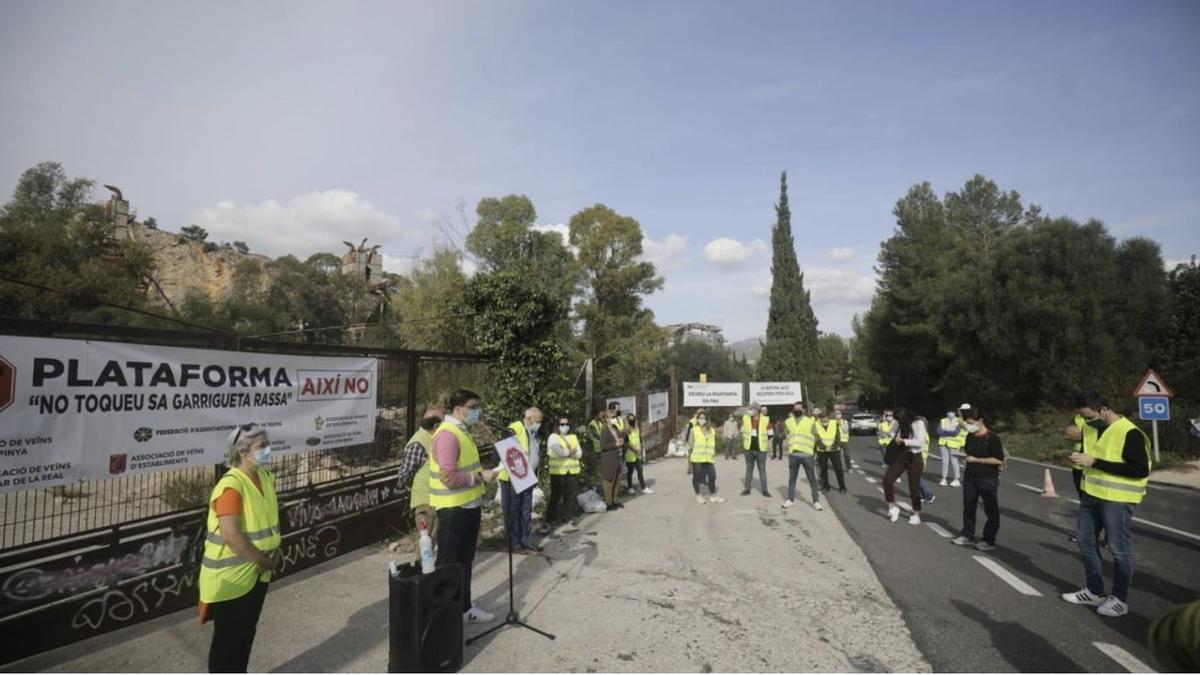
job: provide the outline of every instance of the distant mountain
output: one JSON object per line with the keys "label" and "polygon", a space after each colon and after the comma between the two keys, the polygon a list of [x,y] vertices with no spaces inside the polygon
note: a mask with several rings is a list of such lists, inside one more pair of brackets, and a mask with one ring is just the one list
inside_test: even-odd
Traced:
{"label": "distant mountain", "polygon": [[755,362],[761,357],[762,347],[760,342],[766,338],[760,336],[746,339],[728,344],[728,348],[740,357],[744,355],[749,362]]}

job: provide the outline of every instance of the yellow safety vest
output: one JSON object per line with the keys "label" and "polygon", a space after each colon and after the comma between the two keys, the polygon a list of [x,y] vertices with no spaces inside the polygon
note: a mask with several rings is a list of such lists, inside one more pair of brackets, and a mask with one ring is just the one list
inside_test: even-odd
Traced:
{"label": "yellow safety vest", "polygon": [[850,440],[850,433],[848,421],[844,419],[837,420],[838,424],[840,441],[844,444],[848,444]]}
{"label": "yellow safety vest", "polygon": [[619,431],[624,432],[627,426],[624,416],[619,416],[614,418],[613,422],[613,426]]}
{"label": "yellow safety vest", "polygon": [[599,419],[593,419],[588,423],[587,428],[593,451],[597,453],[601,452],[601,445],[600,441],[603,431],[604,426]]}
{"label": "yellow safety vest", "polygon": [[[1074,444],[1075,451],[1090,454],[1094,449],[1099,437],[1099,432],[1094,428],[1087,424],[1087,421],[1080,415],[1075,415],[1073,419],[1074,425],[1080,430],[1081,436],[1081,441]],[[1073,468],[1083,470],[1084,466],[1076,464]]]}
{"label": "yellow safety vest", "polygon": [[226,544],[220,533],[219,521],[211,504],[228,488],[238,492],[242,500],[241,531],[254,547],[267,554],[280,547],[279,511],[274,486],[276,480],[270,471],[260,467],[256,470],[262,487],[261,494],[250,478],[239,469],[231,469],[220,479],[210,494],[203,559],[199,575],[199,593],[201,602],[212,603],[236,599],[250,592],[258,581],[270,582],[271,572],[260,572],[256,565],[237,556]]}
{"label": "yellow safety vest", "polygon": [[[559,457],[547,448],[548,468],[550,475],[576,475],[581,472],[580,461],[572,456],[566,457]],[[549,441],[553,441],[557,437],[561,445],[565,445],[572,453],[580,449],[580,442],[575,434],[564,435],[556,433],[551,435]]]}
{"label": "yellow safety vest", "polygon": [[[528,459],[529,455],[529,435],[522,421],[516,421],[507,426],[513,431],[518,441],[520,448]],[[503,461],[501,461],[497,478],[502,481],[509,481],[509,475]]]}
{"label": "yellow safety vest", "polygon": [[[1136,504],[1140,503],[1145,495],[1148,476],[1137,479],[1114,475],[1094,467],[1084,467],[1080,489],[1092,496],[1106,501]],[[1136,430],[1142,437],[1149,466],[1151,462],[1150,449],[1150,440],[1136,425],[1125,417],[1121,417],[1106,428],[1100,436],[1091,454],[1098,459],[1111,462],[1124,463],[1122,455],[1126,437],[1129,431]]]}
{"label": "yellow safety vest", "polygon": [[[436,463],[431,449],[429,460],[430,505],[437,509],[462,507],[482,497],[485,491],[485,485],[480,480],[468,487],[450,488],[441,482]],[[430,448],[441,433],[451,433],[459,443],[459,455],[455,467],[460,471],[475,472],[481,468],[478,449],[473,439],[453,422],[444,421],[434,433]]]}
{"label": "yellow safety vest", "polygon": [[923,461],[927,461],[931,443],[930,438],[927,421],[922,418],[918,418],[925,422],[926,430],[925,438],[923,447],[921,452]]}
{"label": "yellow safety vest", "polygon": [[823,425],[818,421],[814,422],[814,427],[820,439],[823,446],[819,451],[826,452],[831,452],[836,438],[838,430],[832,419]]}
{"label": "yellow safety vest", "polygon": [[958,427],[957,434],[948,436],[939,433],[938,444],[946,447],[951,450],[960,450],[964,447],[965,441],[965,436],[963,433],[965,426],[962,421],[957,419],[953,422],[947,417],[943,417],[939,422],[939,432],[949,432]]}
{"label": "yellow safety vest", "polygon": [[[410,509],[429,504],[429,463],[427,460],[418,470],[414,476],[410,492]],[[405,447],[415,442],[419,444],[424,448],[427,458],[430,456],[432,435],[427,430],[420,428],[409,440]]]}
{"label": "yellow safety vest", "polygon": [[631,430],[627,438],[626,450],[624,458],[625,462],[630,463],[638,461],[641,450],[640,431],[636,428]]}
{"label": "yellow safety vest", "polygon": [[881,420],[879,423],[877,433],[877,441],[880,446],[885,446],[891,441],[892,427],[892,423],[886,420]]}
{"label": "yellow safety vest", "polygon": [[712,430],[708,433],[703,432],[705,431],[698,425],[693,430],[693,441],[694,447],[691,454],[690,461],[693,463],[713,463],[715,455],[716,430]]}
{"label": "yellow safety vest", "polygon": [[816,423],[815,419],[806,415],[800,418],[789,416],[786,421],[788,454],[799,453],[812,455],[815,449],[815,438],[814,434]]}
{"label": "yellow safety vest", "polygon": [[[765,451],[769,450],[767,439],[767,432],[770,426],[770,420],[765,416],[760,414],[758,428],[759,451]],[[742,433],[743,441],[743,450],[748,451],[751,445],[752,431],[752,419],[750,415],[743,415]]]}

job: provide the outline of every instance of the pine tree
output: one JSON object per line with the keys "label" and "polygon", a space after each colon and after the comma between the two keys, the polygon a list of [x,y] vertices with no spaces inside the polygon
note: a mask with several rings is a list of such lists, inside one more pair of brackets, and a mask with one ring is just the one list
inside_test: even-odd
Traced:
{"label": "pine tree", "polygon": [[780,198],[776,208],[777,220],[772,232],[773,257],[769,315],[765,342],[756,369],[757,381],[802,381],[805,385],[814,401],[823,401],[828,397],[829,383],[818,381],[817,356],[817,321],[812,311],[810,293],[804,289],[803,277],[798,264],[790,221],[785,170],[781,175]]}

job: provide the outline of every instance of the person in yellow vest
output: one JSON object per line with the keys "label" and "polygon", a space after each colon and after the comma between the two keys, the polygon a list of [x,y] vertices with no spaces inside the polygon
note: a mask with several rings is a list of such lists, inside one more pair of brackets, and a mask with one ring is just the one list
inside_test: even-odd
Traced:
{"label": "person in yellow vest", "polygon": [[829,492],[831,488],[828,477],[828,465],[832,462],[838,485],[838,491],[843,494],[847,492],[840,453],[837,448],[838,428],[826,410],[818,408],[817,413],[818,418],[814,428],[816,435],[816,455],[818,459],[820,474],[820,485],[822,491]]}
{"label": "person in yellow vest", "polygon": [[436,542],[437,532],[436,510],[429,504],[429,485],[428,462],[432,434],[443,421],[444,409],[440,404],[426,408],[417,430],[405,443],[403,459],[399,471],[397,486],[410,491],[410,511],[414,524],[413,536],[418,536],[421,529],[427,530],[432,540]]}
{"label": "person in yellow vest", "polygon": [[895,433],[895,422],[893,416],[893,412],[891,408],[885,408],[882,413],[876,432],[877,442],[881,456],[881,462],[883,466],[887,466],[887,462],[884,459],[887,445],[890,443]]}
{"label": "person in yellow vest", "polygon": [[[692,432],[696,425],[698,417],[706,414],[705,408],[698,408],[693,414],[689,421],[684,433],[684,444],[690,448],[692,444],[691,436]],[[686,475],[693,475],[693,464],[688,462],[685,471]]]}
{"label": "person in yellow vest", "polygon": [[767,486],[766,467],[766,454],[769,449],[768,432],[770,428],[770,419],[765,415],[760,413],[760,406],[756,403],[751,403],[746,414],[742,418],[742,447],[744,452],[746,464],[746,471],[742,496],[750,495],[755,465],[758,467],[760,488],[763,496],[770,497],[770,493]]}
{"label": "person in yellow vest", "polygon": [[941,476],[939,485],[944,487],[948,485],[947,477],[952,477],[955,487],[960,486],[960,469],[957,458],[957,454],[962,452],[964,439],[961,435],[963,423],[959,417],[959,409],[947,411],[944,417],[940,419],[937,429],[939,452],[941,463]]}
{"label": "person in yellow vest", "polygon": [[619,402],[613,401],[608,405],[612,425],[623,435],[627,433],[627,424]]}
{"label": "person in yellow vest", "polygon": [[481,419],[482,403],[479,395],[467,389],[459,389],[451,394],[447,407],[451,412],[433,434],[429,469],[430,503],[437,511],[439,527],[436,565],[462,564],[464,576],[462,612],[464,623],[485,624],[495,620],[495,615],[482,609],[472,602],[471,588],[472,568],[476,553],[481,520],[481,508],[486,485],[495,479],[497,471],[482,468],[477,446],[468,429]]}
{"label": "person in yellow vest", "polygon": [[783,508],[792,508],[795,503],[795,488],[800,468],[804,468],[811,491],[813,509],[822,510],[814,467],[814,456],[816,436],[815,420],[805,413],[803,402],[797,401],[793,406],[792,412],[786,422],[787,428],[787,450],[789,457],[789,474],[787,499],[783,503]]}
{"label": "person in yellow vest", "polygon": [[[544,549],[533,542],[532,513],[533,492],[535,485],[527,488],[521,492],[517,492],[510,481],[506,468],[501,464],[497,477],[501,482],[501,501],[507,537],[515,553],[540,553]],[[508,426],[518,441],[521,451],[525,454],[531,473],[536,474],[540,460],[540,447],[538,435],[543,417],[542,411],[534,405],[525,410],[523,420],[512,422]]]}
{"label": "person in yellow vest", "polygon": [[577,507],[575,494],[576,490],[576,476],[580,475],[582,452],[579,439],[572,431],[568,417],[560,417],[556,431],[548,437],[548,469],[550,476],[550,497],[547,508],[547,520],[551,525],[572,519]]}
{"label": "person in yellow vest", "polygon": [[[1088,406],[1088,393],[1080,393],[1075,398],[1075,414],[1071,424],[1064,429],[1064,436],[1073,443],[1074,452],[1089,454],[1095,449],[1099,434],[1098,428],[1102,425],[1095,410]],[[1080,500],[1084,498],[1081,484],[1084,466],[1076,464],[1072,469],[1073,482]],[[1101,546],[1106,546],[1107,542],[1103,538],[1103,520],[1096,520],[1094,524],[1096,528],[1096,536]],[[1077,538],[1072,531],[1068,537],[1070,541],[1076,542]],[[1086,411],[1089,415],[1085,417],[1082,411]]]}
{"label": "person in yellow vest", "polygon": [[[922,473],[928,465],[928,459],[931,442],[928,430],[929,426],[927,420],[922,416],[918,415],[913,423],[918,423],[926,429],[923,444],[921,451],[922,465]],[[932,491],[928,484],[924,479],[923,475],[919,478],[918,487],[923,504],[931,504],[936,500],[936,496]]]}
{"label": "person in yellow vest", "polygon": [[[698,504],[713,503],[723,503],[725,499],[717,495],[715,462],[717,431],[709,426],[707,416],[704,412],[699,412],[696,417],[689,439],[689,464],[693,464],[692,481],[695,494],[695,499]],[[707,483],[709,495],[707,499],[701,492],[701,486]]]}
{"label": "person in yellow vest", "polygon": [[646,485],[643,469],[645,452],[641,442],[640,429],[636,415],[630,414],[626,416],[627,442],[624,459],[627,473],[627,491],[636,495],[632,479],[636,469],[640,489],[643,494],[654,494],[653,490]]}
{"label": "person in yellow vest", "polygon": [[838,440],[839,446],[842,456],[843,466],[848,473],[852,467],[849,455],[850,435],[849,421],[843,418],[843,414],[841,410],[834,410],[834,418],[838,428]]}
{"label": "person in yellow vest", "polygon": [[[1087,393],[1079,410],[1085,418],[1094,415],[1101,424],[1097,441],[1091,453],[1076,452],[1071,454],[1070,461],[1083,467],[1081,485],[1083,493],[1078,510],[1076,535],[1086,578],[1086,586],[1081,590],[1063,594],[1062,598],[1068,602],[1097,607],[1097,613],[1107,617],[1118,617],[1128,613],[1127,594],[1133,571],[1133,558],[1130,531],[1134,509],[1144,498],[1151,468],[1150,441],[1146,434],[1127,418],[1115,412],[1104,398],[1094,393]],[[1111,595],[1105,596],[1102,558],[1095,533],[1097,520],[1101,520],[1108,537],[1108,547],[1113,557],[1114,573]]]}
{"label": "person in yellow vest", "polygon": [[214,626],[208,659],[209,672],[246,672],[257,626],[281,542],[278,505],[274,487],[276,478],[267,468],[273,452],[266,431],[252,423],[237,427],[228,437],[227,470],[209,496],[205,543],[199,578],[200,622],[213,620]]}

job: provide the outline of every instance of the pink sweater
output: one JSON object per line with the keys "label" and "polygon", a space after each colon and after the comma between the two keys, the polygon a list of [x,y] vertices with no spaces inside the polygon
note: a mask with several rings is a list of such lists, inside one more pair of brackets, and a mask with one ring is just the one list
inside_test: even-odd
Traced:
{"label": "pink sweater", "polygon": [[[460,452],[460,446],[456,436],[450,433],[436,434],[432,444],[432,451],[442,483],[449,488],[458,488],[474,486],[476,482],[476,476],[474,470],[470,472],[459,470],[457,464]],[[457,425],[465,431],[465,425],[455,418],[448,416],[446,420]]]}

